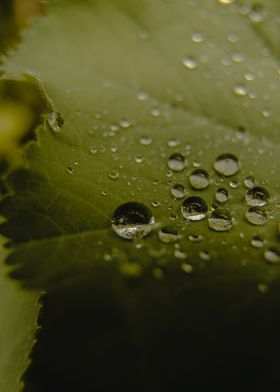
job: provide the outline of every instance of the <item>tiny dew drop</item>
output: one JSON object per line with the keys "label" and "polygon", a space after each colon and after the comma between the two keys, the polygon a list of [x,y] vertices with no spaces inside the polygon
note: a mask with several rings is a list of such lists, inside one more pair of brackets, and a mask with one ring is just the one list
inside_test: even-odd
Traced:
{"label": "tiny dew drop", "polygon": [[244,180],[244,184],[246,188],[250,189],[254,187],[255,186],[255,182],[256,182],[254,177],[250,176],[246,177]]}
{"label": "tiny dew drop", "polygon": [[180,171],[184,170],[185,166],[185,159],[182,155],[178,153],[175,153],[171,155],[168,160],[168,167],[173,171],[179,172]]}
{"label": "tiny dew drop", "polygon": [[144,157],[141,155],[136,155],[134,158],[135,163],[136,163],[140,164],[144,162]]}
{"label": "tiny dew drop", "polygon": [[179,146],[181,142],[180,139],[170,139],[167,141],[167,145],[172,148]]}
{"label": "tiny dew drop", "polygon": [[193,235],[189,235],[189,237],[188,237],[190,241],[194,243],[198,243],[202,241],[203,241],[204,237],[200,234],[191,234]]}
{"label": "tiny dew drop", "polygon": [[206,217],[208,208],[206,202],[200,197],[193,196],[188,198],[184,200],[181,207],[181,211],[184,218],[190,221],[200,221],[204,219]]}
{"label": "tiny dew drop", "polygon": [[229,198],[229,191],[228,193],[227,189],[223,188],[220,188],[216,190],[215,197],[217,202],[222,203],[226,202]]}
{"label": "tiny dew drop", "polygon": [[128,202],[118,207],[115,211],[112,218],[112,227],[115,232],[119,237],[130,240],[137,238],[142,238],[148,235],[152,229],[155,221],[153,216],[151,212],[148,207],[141,203],[135,202]]}
{"label": "tiny dew drop", "polygon": [[193,32],[191,36],[193,42],[198,43],[199,43],[203,42],[204,38],[202,33],[198,32]]}
{"label": "tiny dew drop", "polygon": [[177,199],[181,199],[185,197],[186,193],[186,191],[185,187],[181,184],[176,184],[171,188],[171,192],[173,196]]}
{"label": "tiny dew drop", "polygon": [[148,99],[148,95],[147,92],[146,92],[142,90],[140,90],[137,94],[137,98],[141,101],[147,100]]}
{"label": "tiny dew drop", "polygon": [[64,119],[62,114],[58,112],[52,112],[47,115],[47,122],[51,130],[56,133],[60,131],[64,123]]}
{"label": "tiny dew drop", "polygon": [[70,167],[66,167],[65,170],[68,174],[74,174],[75,172],[74,168],[73,168],[69,166]]}
{"label": "tiny dew drop", "polygon": [[232,227],[232,219],[230,214],[229,211],[220,209],[216,209],[216,210],[212,212],[208,219],[208,223],[210,228],[216,231],[221,232],[229,231]]}
{"label": "tiny dew drop", "polygon": [[205,170],[199,169],[195,170],[194,170],[189,177],[189,180],[192,187],[197,190],[202,190],[207,188],[209,184],[209,177],[208,173]]}
{"label": "tiny dew drop", "polygon": [[269,193],[265,188],[261,187],[252,187],[247,193],[245,197],[246,201],[249,206],[256,207],[260,207],[265,206],[268,204],[269,198]]}
{"label": "tiny dew drop", "polygon": [[187,69],[192,70],[196,68],[197,66],[197,62],[194,58],[190,56],[187,56],[182,59],[182,63]]}
{"label": "tiny dew drop", "polygon": [[229,182],[229,186],[234,189],[238,188],[239,186],[240,185],[238,180],[232,180]]}
{"label": "tiny dew drop", "polygon": [[218,174],[225,176],[231,176],[237,173],[239,169],[239,164],[238,160],[233,154],[227,153],[226,154],[222,154],[218,156],[214,164],[214,168]]}
{"label": "tiny dew drop", "polygon": [[266,260],[267,261],[272,264],[276,264],[280,263],[280,251],[277,249],[273,248],[269,248],[264,252],[264,256]]}
{"label": "tiny dew drop", "polygon": [[253,237],[251,241],[251,245],[255,248],[262,248],[264,246],[264,242],[262,238],[256,235],[256,236]]}
{"label": "tiny dew drop", "polygon": [[166,243],[172,243],[177,241],[178,237],[178,230],[171,226],[166,226],[159,230],[158,235],[159,238],[161,242]]}
{"label": "tiny dew drop", "polygon": [[141,137],[140,139],[140,143],[145,146],[149,146],[152,142],[152,138],[148,137]]}
{"label": "tiny dew drop", "polygon": [[250,207],[246,213],[245,215],[248,222],[254,225],[264,225],[267,221],[267,216],[265,211],[263,211],[256,207]]}

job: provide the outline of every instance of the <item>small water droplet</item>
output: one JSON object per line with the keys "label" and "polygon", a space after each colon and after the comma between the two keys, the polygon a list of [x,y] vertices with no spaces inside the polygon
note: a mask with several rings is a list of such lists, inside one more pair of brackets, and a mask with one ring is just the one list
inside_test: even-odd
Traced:
{"label": "small water droplet", "polygon": [[280,263],[280,252],[279,250],[274,248],[270,248],[265,251],[264,256],[266,260],[267,261],[272,264],[276,264]]}
{"label": "small water droplet", "polygon": [[269,200],[269,193],[265,188],[259,187],[252,187],[247,193],[245,197],[246,201],[249,206],[256,207],[261,207],[267,205]]}
{"label": "small water droplet", "polygon": [[231,176],[237,173],[239,169],[239,164],[238,160],[234,155],[227,153],[225,154],[221,154],[216,160],[214,164],[214,169],[221,175],[227,176]]}
{"label": "small water droplet", "polygon": [[199,251],[199,256],[201,260],[205,261],[209,261],[211,258],[211,257],[208,251],[201,251],[200,253]]}
{"label": "small water droplet", "polygon": [[189,274],[193,272],[193,266],[187,263],[183,263],[181,266],[181,268],[184,272]]}
{"label": "small water droplet", "polygon": [[169,217],[171,220],[175,220],[179,217],[178,216],[177,212],[173,211],[172,211],[169,216]]}
{"label": "small water droplet", "polygon": [[173,196],[177,199],[181,199],[185,197],[186,193],[186,191],[185,187],[181,184],[176,184],[171,188],[171,192]]}
{"label": "small water droplet", "polygon": [[176,249],[174,253],[174,256],[179,259],[182,260],[186,259],[187,257],[186,253],[183,252],[177,249]]}
{"label": "small water droplet", "polygon": [[60,131],[64,123],[64,119],[62,114],[58,112],[52,112],[47,115],[47,122],[52,131],[56,133]]}
{"label": "small water droplet", "polygon": [[179,146],[181,142],[180,139],[171,139],[167,141],[167,145],[172,148]]}
{"label": "small water droplet", "polygon": [[262,248],[264,245],[264,240],[260,237],[256,235],[252,238],[251,243],[251,245],[255,248]]}
{"label": "small water droplet", "polygon": [[259,289],[257,290],[263,294],[267,293],[268,289],[268,285],[264,284],[258,284],[257,288]]}
{"label": "small water droplet", "polygon": [[159,117],[161,116],[161,112],[159,108],[152,108],[150,112],[153,117]]}
{"label": "small water droplet", "polygon": [[229,182],[229,186],[234,189],[238,188],[240,184],[238,180],[232,180]]}
{"label": "small water droplet", "polygon": [[119,123],[120,127],[123,127],[121,128],[126,129],[132,126],[132,122],[130,120],[126,119],[122,119]]}
{"label": "small water droplet", "polygon": [[232,4],[235,0],[219,0],[220,4],[224,5],[228,5]]}
{"label": "small water droplet", "polygon": [[259,23],[263,21],[265,18],[265,14],[263,8],[264,7],[260,4],[254,4],[252,7],[250,14],[249,12],[249,17],[251,21],[255,23]]}
{"label": "small water droplet", "polygon": [[233,87],[233,91],[234,95],[238,96],[239,97],[243,97],[247,95],[248,94],[248,90],[247,90],[246,86],[245,86],[241,84],[237,84]]}
{"label": "small water droplet", "polygon": [[232,54],[232,60],[236,62],[236,63],[240,63],[244,61],[245,59],[245,55],[242,53],[236,53]]}
{"label": "small water droplet", "polygon": [[200,234],[191,234],[193,235],[189,235],[188,239],[192,242],[194,243],[198,243],[204,240],[204,237]]}
{"label": "small water droplet", "polygon": [[197,169],[192,172],[189,177],[189,181],[192,187],[197,190],[202,190],[207,188],[209,184],[209,177],[208,173],[204,170],[200,169]]}
{"label": "small water droplet", "polygon": [[184,65],[187,69],[192,70],[193,70],[197,68],[197,62],[194,58],[190,56],[187,56],[182,59],[183,66]]}
{"label": "small water droplet", "polygon": [[246,188],[250,189],[254,187],[256,182],[255,178],[251,176],[249,176],[244,179],[244,184]]}
{"label": "small water droplet", "polygon": [[119,237],[130,240],[137,238],[142,238],[148,235],[152,229],[155,221],[153,216],[151,212],[148,207],[141,203],[135,202],[130,202],[123,204],[115,210],[112,220],[112,227],[115,232]]}
{"label": "small water droplet", "polygon": [[220,209],[216,209],[216,210],[212,212],[208,219],[208,223],[210,228],[216,231],[221,232],[229,231],[232,227],[232,219],[230,214],[229,211]]}
{"label": "small water droplet", "polygon": [[139,33],[139,37],[144,40],[145,39],[149,38],[149,34],[150,35],[148,31],[146,30],[140,30]]}
{"label": "small water droplet", "polygon": [[182,155],[178,153],[173,153],[169,158],[168,163],[168,167],[172,170],[178,172],[184,170],[185,166],[185,159]]}
{"label": "small water droplet", "polygon": [[256,207],[250,207],[246,213],[245,215],[248,222],[254,225],[264,225],[267,221],[267,216],[265,211],[263,211]]}
{"label": "small water droplet", "polygon": [[203,42],[204,38],[202,33],[198,32],[193,32],[191,36],[193,42],[198,43],[199,43]]}
{"label": "small water droplet", "polygon": [[184,200],[181,207],[181,211],[183,215],[184,218],[191,221],[198,221],[202,220],[206,217],[208,208],[206,203],[203,198],[198,197],[194,196],[188,198]]}
{"label": "small water droplet", "polygon": [[152,202],[152,206],[155,208],[158,208],[160,204],[161,203],[157,200],[155,200]]}
{"label": "small water droplet", "polygon": [[119,173],[115,170],[113,170],[108,173],[108,177],[112,180],[117,180],[119,177]]}
{"label": "small water droplet", "polygon": [[215,196],[216,200],[220,203],[224,203],[225,202],[229,199],[229,191],[228,193],[227,189],[223,188],[220,188],[216,190]]}
{"label": "small water droplet", "polygon": [[75,172],[74,168],[73,168],[69,166],[70,167],[66,167],[65,170],[68,174],[74,174]]}
{"label": "small water droplet", "polygon": [[178,237],[178,230],[171,226],[166,226],[159,230],[158,235],[159,238],[161,242],[166,243],[172,243],[177,241]]}
{"label": "small water droplet", "polygon": [[144,162],[144,157],[141,155],[136,155],[134,158],[135,163],[136,163],[140,164]]}
{"label": "small water droplet", "polygon": [[152,138],[150,137],[141,137],[140,139],[140,143],[145,146],[147,146],[151,145],[152,141]]}
{"label": "small water droplet", "polygon": [[147,92],[146,92],[142,90],[140,90],[137,94],[137,98],[141,101],[147,100],[148,99],[148,95]]}

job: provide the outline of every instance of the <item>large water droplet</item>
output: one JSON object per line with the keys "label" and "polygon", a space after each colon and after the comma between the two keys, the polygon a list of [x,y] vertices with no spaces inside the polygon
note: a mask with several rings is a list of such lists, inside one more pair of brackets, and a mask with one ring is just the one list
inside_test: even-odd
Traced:
{"label": "large water droplet", "polygon": [[185,159],[182,155],[178,153],[173,153],[169,158],[168,163],[168,167],[172,170],[177,172],[180,171],[184,170],[185,166]]}
{"label": "large water droplet", "polygon": [[210,228],[216,231],[222,232],[229,231],[232,227],[232,219],[230,214],[229,211],[220,209],[216,209],[216,210],[212,212],[208,219],[208,223]]}
{"label": "large water droplet", "polygon": [[229,191],[228,193],[227,189],[223,188],[220,188],[216,190],[215,196],[216,200],[220,203],[224,203],[225,202],[229,199]]}
{"label": "large water droplet", "polygon": [[208,174],[205,170],[199,169],[195,170],[194,170],[189,177],[189,179],[190,183],[193,188],[198,190],[202,190],[207,188],[209,184],[209,178]]}
{"label": "large water droplet", "polygon": [[61,129],[64,123],[64,119],[62,114],[58,112],[52,112],[47,115],[47,122],[49,126],[53,132],[59,132]]}
{"label": "large water droplet", "polygon": [[259,187],[254,187],[248,191],[245,197],[246,201],[249,206],[256,207],[261,207],[267,205],[269,200],[269,193],[265,188]]}
{"label": "large water droplet", "polygon": [[265,211],[263,211],[256,207],[252,207],[250,208],[249,208],[245,215],[248,222],[254,225],[264,225],[267,221],[267,216]]}
{"label": "large water droplet", "polygon": [[135,202],[130,202],[123,204],[115,210],[112,220],[112,227],[115,232],[119,237],[130,240],[137,238],[142,238],[148,235],[152,229],[155,221],[153,216],[151,212],[148,207],[141,203]]}
{"label": "large water droplet", "polygon": [[181,184],[176,184],[171,188],[171,192],[173,196],[177,199],[181,199],[185,197],[186,193],[186,191],[185,187]]}
{"label": "large water droplet", "polygon": [[225,154],[221,154],[216,160],[214,164],[214,169],[221,175],[227,176],[231,176],[237,173],[239,169],[239,164],[238,160],[234,155],[227,153]]}
{"label": "large water droplet", "polygon": [[206,202],[200,197],[193,196],[188,198],[184,200],[181,207],[181,211],[185,219],[192,221],[198,221],[203,220],[206,216],[208,208]]}
{"label": "large water droplet", "polygon": [[171,226],[166,226],[159,230],[158,235],[159,238],[161,242],[166,243],[172,243],[177,241],[178,237],[178,230]]}
{"label": "large water droplet", "polygon": [[264,256],[266,260],[267,261],[272,264],[276,264],[280,263],[280,252],[279,250],[274,248],[270,248],[265,251]]}

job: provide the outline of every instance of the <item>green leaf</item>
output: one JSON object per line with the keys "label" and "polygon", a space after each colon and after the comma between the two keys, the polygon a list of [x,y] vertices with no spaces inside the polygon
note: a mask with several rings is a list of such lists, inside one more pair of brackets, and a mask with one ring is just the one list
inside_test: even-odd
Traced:
{"label": "green leaf", "polygon": [[38,328],[36,320],[39,312],[39,305],[38,303],[39,297],[38,293],[27,293],[22,291],[15,283],[11,281],[5,276],[6,270],[2,265],[5,256],[6,256],[3,245],[3,238],[0,244],[0,259],[1,263],[0,276],[0,313],[1,317],[0,330],[0,346],[1,350],[0,361],[0,390],[4,392],[19,392],[23,387],[22,376],[30,363],[29,356],[35,341],[35,334]]}
{"label": "green leaf", "polygon": [[[23,43],[5,66],[6,76],[32,80],[49,102],[51,113],[45,116],[37,133],[38,141],[31,143],[26,155],[26,169],[15,172],[8,183],[14,192],[1,203],[0,212],[7,219],[0,231],[11,240],[7,262],[12,266],[12,275],[29,287],[54,291],[35,365],[51,379],[51,388],[63,390],[65,385],[84,391],[125,384],[135,391],[135,380],[139,381],[139,390],[171,390],[203,380],[211,382],[223,377],[227,381],[232,374],[246,375],[258,385],[275,381],[276,363],[270,357],[273,345],[278,356],[278,297],[279,269],[277,265],[279,249],[279,124],[278,105],[280,97],[279,70],[279,1],[268,0],[263,7],[248,7],[249,3],[233,1],[229,6],[217,1],[102,0],[80,2],[73,1],[49,1],[48,15],[40,20],[25,35]],[[188,222],[181,214],[181,202],[172,196],[171,187],[180,182],[187,188],[187,196],[199,196],[205,200],[210,211],[218,188],[225,187],[231,194],[224,206],[232,216],[233,228],[221,233],[210,229],[207,218],[199,222]],[[111,219],[119,205],[132,201],[143,203],[151,210],[156,222],[147,238],[130,241],[118,237],[112,228]],[[269,205],[261,208],[267,215],[267,222],[260,226],[248,223],[245,217],[247,211],[245,179],[253,175],[257,184],[269,192]],[[216,157],[226,153],[233,154],[239,161],[240,169],[235,176],[223,178],[213,168]],[[189,184],[189,175],[198,166],[208,172],[210,184],[206,190],[196,191]],[[180,237],[175,246],[159,241],[158,230],[167,225],[178,230]],[[183,154],[188,164],[184,171],[174,172],[168,168],[168,158],[175,153]],[[255,247],[251,241],[257,236],[261,238]],[[56,290],[68,286],[65,292]],[[200,235],[201,241],[192,241]]]}

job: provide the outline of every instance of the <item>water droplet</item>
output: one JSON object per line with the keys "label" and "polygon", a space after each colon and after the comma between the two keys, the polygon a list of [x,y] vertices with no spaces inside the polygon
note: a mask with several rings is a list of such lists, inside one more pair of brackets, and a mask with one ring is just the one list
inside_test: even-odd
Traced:
{"label": "water droplet", "polygon": [[149,34],[150,35],[148,31],[144,30],[140,30],[139,33],[139,37],[144,40],[145,39],[149,38]]}
{"label": "water droplet", "polygon": [[264,246],[264,242],[262,238],[256,235],[256,236],[253,237],[251,241],[251,245],[255,248],[262,248]]}
{"label": "water droplet", "polygon": [[191,37],[193,42],[197,43],[201,43],[204,39],[203,34],[199,32],[193,32]]}
{"label": "water droplet", "polygon": [[228,5],[232,4],[235,0],[219,0],[220,4],[224,5]]}
{"label": "water droplet", "polygon": [[238,188],[240,184],[238,180],[232,180],[229,182],[229,186],[234,189]]}
{"label": "water droplet", "polygon": [[124,128],[125,129],[126,129],[132,126],[132,122],[130,120],[126,119],[122,119],[119,123],[120,127]]}
{"label": "water droplet", "polygon": [[150,112],[153,117],[160,117],[161,113],[160,109],[158,108],[152,108]]}
{"label": "water droplet", "polygon": [[236,62],[236,63],[240,63],[244,61],[245,59],[245,55],[242,53],[234,53],[232,56],[232,60]]}
{"label": "water droplet", "polygon": [[236,96],[241,97],[243,97],[247,95],[248,94],[248,90],[247,90],[246,86],[239,84],[238,84],[233,87],[233,92]]}
{"label": "water droplet", "polygon": [[139,91],[137,94],[137,98],[141,101],[147,100],[148,99],[148,95],[147,92],[143,91]]}
{"label": "water droplet", "polygon": [[220,203],[222,203],[226,202],[229,198],[229,192],[224,188],[220,188],[216,190],[215,196],[216,200]]}
{"label": "water droplet", "polygon": [[150,210],[144,204],[136,202],[130,202],[123,204],[115,210],[112,220],[112,227],[115,232],[119,237],[130,240],[137,238],[142,238],[148,235],[152,229],[155,221]]}
{"label": "water droplet", "polygon": [[237,33],[233,32],[229,33],[227,37],[229,42],[234,43],[238,42],[239,40],[239,35]]}
{"label": "water droplet", "polygon": [[213,211],[208,219],[208,223],[210,228],[216,231],[222,232],[229,231],[232,227],[232,219],[230,214],[229,211],[220,209],[215,209],[217,210]]}
{"label": "water droplet", "polygon": [[152,203],[152,206],[155,208],[159,207],[160,203],[158,200],[154,200]]}
{"label": "water droplet", "polygon": [[136,163],[140,164],[144,162],[144,157],[141,155],[136,155],[134,158],[135,163]]}
{"label": "water droplet", "polygon": [[276,264],[280,263],[280,254],[279,250],[274,248],[270,248],[265,251],[264,256],[266,260],[267,261],[272,264]]}
{"label": "water droplet", "polygon": [[258,287],[259,292],[262,292],[260,293],[265,294],[268,290],[268,285],[264,284],[258,284],[257,289]]}
{"label": "water droplet", "polygon": [[66,167],[65,170],[68,174],[74,174],[75,172],[74,168],[73,168],[69,166],[70,167]]}
{"label": "water droplet", "polygon": [[119,173],[115,170],[113,170],[108,173],[108,177],[112,180],[117,180],[119,177]]}
{"label": "water droplet", "polygon": [[177,199],[181,199],[185,197],[186,193],[186,191],[185,187],[181,184],[176,184],[172,187],[171,191],[172,195]]}
{"label": "water droplet", "polygon": [[171,139],[167,141],[167,145],[172,148],[179,146],[181,142],[180,139]]}
{"label": "water droplet", "polygon": [[152,142],[152,138],[148,137],[141,137],[140,142],[141,144],[145,146],[149,146]]}
{"label": "water droplet", "polygon": [[185,159],[182,155],[178,153],[173,153],[169,158],[168,163],[168,167],[172,170],[178,172],[184,170],[185,166]]}
{"label": "water droplet", "polygon": [[193,266],[187,263],[183,263],[181,266],[181,268],[184,272],[189,274],[193,272]]}
{"label": "water droplet", "polygon": [[238,160],[234,155],[227,153],[225,154],[221,154],[216,160],[214,164],[214,169],[221,175],[227,176],[231,176],[237,173],[239,169],[239,164]]}
{"label": "water droplet", "polygon": [[193,188],[198,190],[202,190],[207,188],[209,184],[209,177],[208,173],[205,170],[199,169],[195,170],[194,170],[189,177],[189,179],[190,183]]}
{"label": "water droplet", "polygon": [[247,187],[249,189],[253,188],[255,186],[255,182],[256,182],[254,177],[250,176],[249,176],[244,179],[244,183],[245,187]]}
{"label": "water droplet", "polygon": [[52,131],[57,133],[58,132],[60,131],[64,123],[64,119],[62,114],[58,112],[52,112],[47,115],[47,122]]}
{"label": "water droplet", "polygon": [[245,215],[248,222],[254,225],[264,225],[267,221],[267,216],[265,211],[263,211],[256,207],[252,207],[250,208],[249,208]]}
{"label": "water droplet", "polygon": [[264,14],[263,6],[260,4],[254,4],[252,7],[251,11],[249,15],[250,20],[255,23],[259,23],[263,21],[265,18],[265,12]]}
{"label": "water droplet", "polygon": [[269,193],[268,192],[265,188],[259,187],[254,187],[249,190],[246,195],[245,198],[248,205],[254,207],[260,207],[264,206],[268,204],[269,197]]}
{"label": "water droplet", "polygon": [[181,211],[183,215],[184,218],[191,221],[198,221],[203,220],[206,216],[208,208],[206,203],[203,198],[198,197],[194,196],[188,198],[184,200],[181,207]]}
{"label": "water droplet", "polygon": [[205,261],[209,261],[211,258],[211,257],[208,251],[201,251],[200,253],[199,251],[199,256],[201,260]]}
{"label": "water droplet", "polygon": [[174,255],[175,257],[181,260],[183,260],[187,258],[187,257],[186,253],[183,252],[177,249],[176,251],[175,249]]}
{"label": "water droplet", "polygon": [[203,241],[204,237],[200,234],[191,234],[193,235],[189,235],[189,237],[188,237],[190,241],[194,243],[198,243],[202,241]]}
{"label": "water droplet", "polygon": [[184,65],[187,69],[191,70],[195,69],[197,66],[197,62],[194,58],[190,56],[187,56],[182,59],[183,66]]}
{"label": "water droplet", "polygon": [[161,242],[166,243],[172,243],[177,241],[178,237],[178,232],[175,228],[170,226],[166,226],[159,230],[158,235],[159,238]]}

